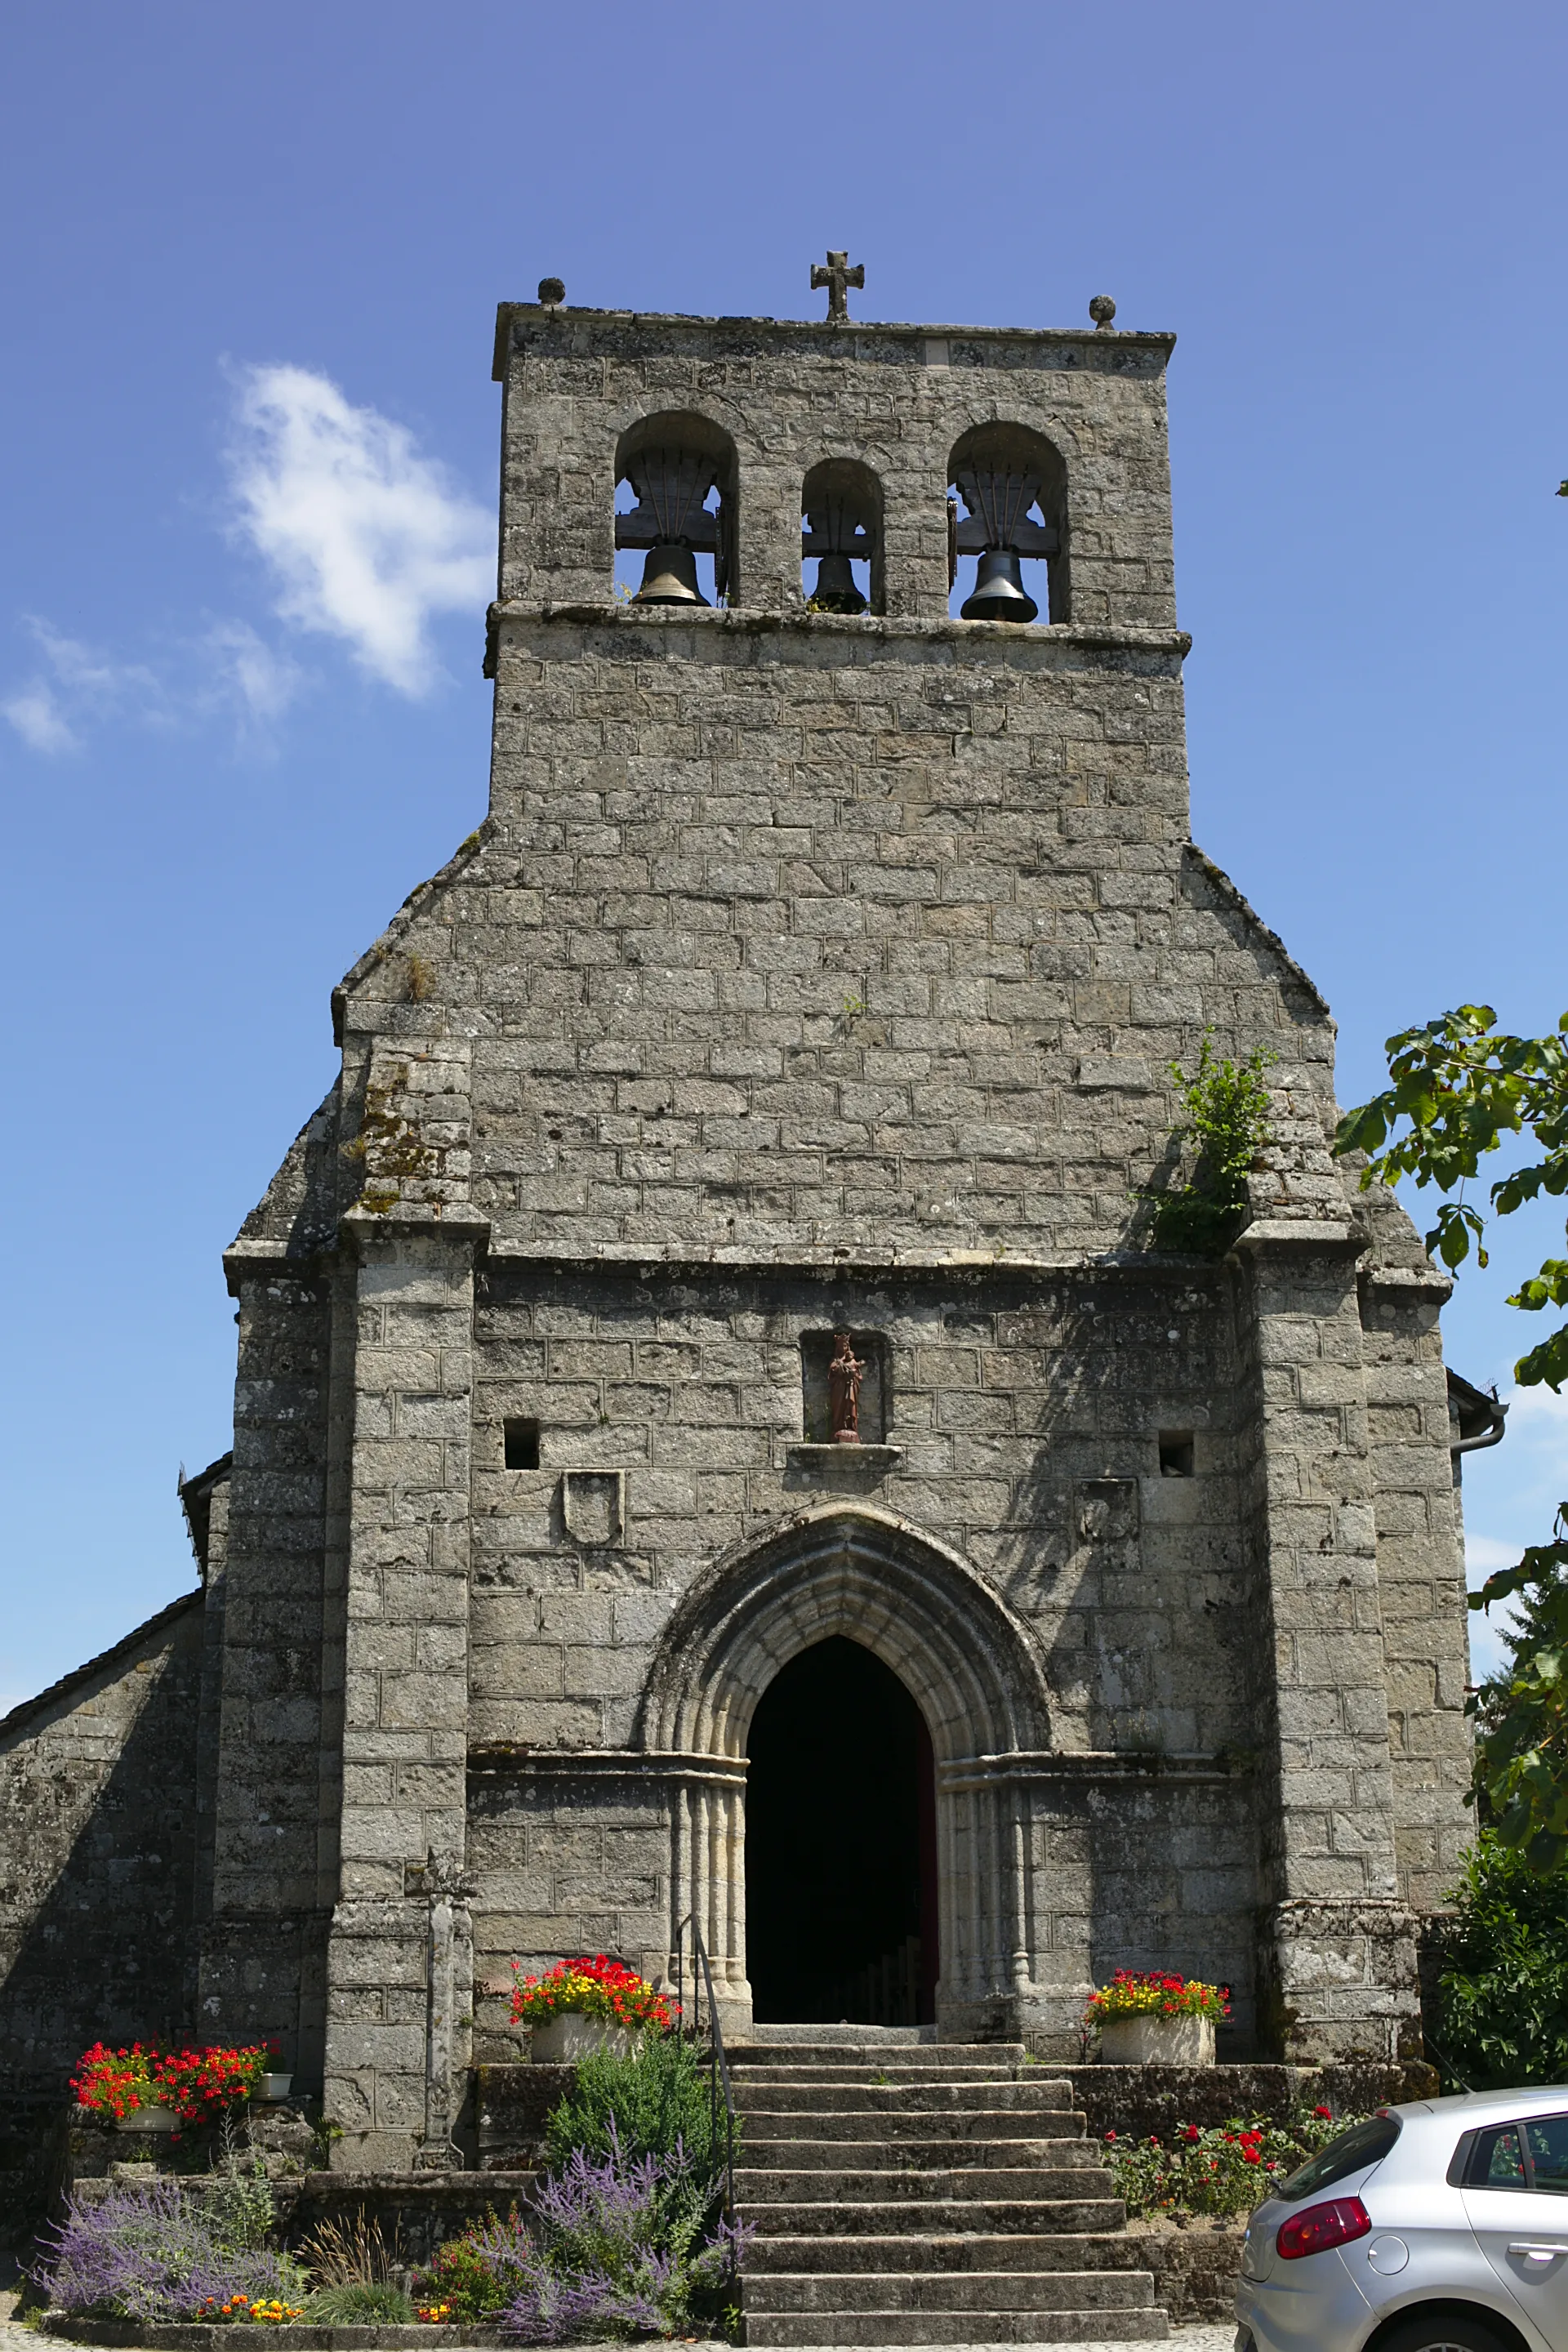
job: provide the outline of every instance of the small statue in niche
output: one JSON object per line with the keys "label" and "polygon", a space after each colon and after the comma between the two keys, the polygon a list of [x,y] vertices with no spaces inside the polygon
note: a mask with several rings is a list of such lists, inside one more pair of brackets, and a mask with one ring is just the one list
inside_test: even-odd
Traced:
{"label": "small statue in niche", "polygon": [[858,1395],[866,1364],[855,1357],[849,1332],[836,1333],[836,1351],[828,1365],[831,1442],[840,1444],[858,1444]]}

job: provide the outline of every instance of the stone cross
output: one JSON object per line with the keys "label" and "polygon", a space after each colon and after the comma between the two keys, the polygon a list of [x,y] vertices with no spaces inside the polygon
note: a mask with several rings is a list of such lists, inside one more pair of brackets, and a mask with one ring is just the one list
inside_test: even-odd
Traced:
{"label": "stone cross", "polygon": [[865,283],[864,264],[848,267],[847,252],[828,249],[826,265],[812,264],[811,285],[813,290],[827,289],[829,299],[827,321],[847,323],[847,289],[851,287],[863,290]]}

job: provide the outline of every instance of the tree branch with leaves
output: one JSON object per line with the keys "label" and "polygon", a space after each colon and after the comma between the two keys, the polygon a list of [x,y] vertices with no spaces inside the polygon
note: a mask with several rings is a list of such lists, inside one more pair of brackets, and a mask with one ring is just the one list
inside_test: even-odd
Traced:
{"label": "tree branch with leaves", "polygon": [[[1487,1215],[1505,1216],[1533,1202],[1568,1193],[1568,1013],[1545,1037],[1522,1037],[1498,1032],[1490,1006],[1463,1005],[1424,1028],[1407,1030],[1386,1042],[1390,1087],[1339,1121],[1335,1152],[1366,1154],[1361,1189],[1407,1178],[1443,1195],[1426,1239],[1427,1250],[1456,1274],[1474,1251],[1478,1267],[1488,1266]],[[1503,1843],[1522,1852],[1534,1870],[1555,1871],[1568,1862],[1568,1506],[1560,1506],[1551,1541],[1527,1548],[1520,1562],[1491,1576],[1469,1601],[1478,1610],[1516,1597],[1521,1604],[1517,1624],[1504,1638],[1509,1663],[1468,1702],[1478,1725],[1476,1782]],[[1558,1392],[1568,1377],[1568,1320],[1518,1360],[1513,1376],[1521,1387],[1544,1385]],[[1548,1256],[1507,1302],[1526,1312],[1568,1307],[1568,1258]],[[1538,1155],[1490,1184],[1488,1213],[1464,1196],[1483,1160],[1514,1137],[1529,1137]]]}

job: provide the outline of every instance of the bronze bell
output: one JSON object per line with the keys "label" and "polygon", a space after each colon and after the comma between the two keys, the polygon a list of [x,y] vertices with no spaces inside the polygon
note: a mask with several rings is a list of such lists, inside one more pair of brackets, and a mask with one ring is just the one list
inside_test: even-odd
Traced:
{"label": "bronze bell", "polygon": [[650,549],[647,557],[642,583],[633,602],[637,604],[690,604],[707,607],[710,601],[701,594],[698,581],[694,551],[688,547],[677,544],[658,544]]}
{"label": "bronze bell", "polygon": [[961,608],[961,618],[1027,624],[1037,617],[1038,606],[1022,586],[1020,555],[1010,550],[989,550],[980,554],[974,592]]}
{"label": "bronze bell", "polygon": [[816,584],[812,603],[820,609],[837,614],[858,614],[868,610],[867,599],[859,591],[854,580],[849,554],[843,552],[829,552],[819,559]]}

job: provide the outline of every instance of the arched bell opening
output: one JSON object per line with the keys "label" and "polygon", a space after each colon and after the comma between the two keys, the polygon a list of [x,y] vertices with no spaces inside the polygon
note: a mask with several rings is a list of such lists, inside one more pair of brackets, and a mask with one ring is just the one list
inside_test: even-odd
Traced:
{"label": "arched bell opening", "polygon": [[744,1845],[746,1961],[756,2022],[912,2024],[935,2022],[940,1947],[935,1779],[932,1743],[921,1709],[900,1677],[869,1649],[841,1634],[811,1644],[779,1670],[754,1707],[749,1734]]}
{"label": "arched bell opening", "polygon": [[957,442],[950,458],[948,503],[950,612],[954,617],[1027,624],[1037,619],[1060,622],[1070,618],[1067,556],[1066,469],[1058,451],[1041,436],[1026,427],[994,423],[973,428]]}
{"label": "arched bell opening", "polygon": [[882,499],[880,480],[868,467],[855,460],[832,459],[821,462],[805,476],[802,492],[803,593],[809,610],[851,614],[883,611]]}
{"label": "arched bell opening", "polygon": [[616,590],[618,600],[645,607],[707,607],[735,601],[736,470],[734,444],[721,426],[693,412],[665,412],[640,420],[620,436],[616,461]]}

